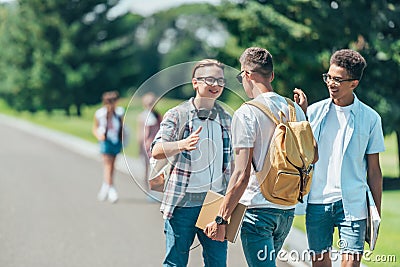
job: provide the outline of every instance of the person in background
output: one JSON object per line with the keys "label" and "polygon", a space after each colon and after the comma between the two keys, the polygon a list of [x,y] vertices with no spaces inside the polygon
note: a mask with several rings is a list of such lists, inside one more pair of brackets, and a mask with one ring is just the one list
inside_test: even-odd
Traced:
{"label": "person in background", "polygon": [[102,185],[97,197],[99,201],[107,200],[112,203],[115,203],[118,199],[118,195],[114,185],[114,178],[115,162],[117,155],[121,152],[122,148],[123,122],[123,117],[126,111],[121,107],[117,107],[117,102],[119,98],[119,95],[117,91],[110,91],[104,93],[102,97],[103,106],[95,112],[92,132],[99,142],[101,152],[103,159],[104,176]]}
{"label": "person in background", "polygon": [[[227,255],[227,242],[220,242],[212,240],[205,235],[202,230],[195,226],[202,205],[208,190],[212,190],[223,194],[226,190],[230,175],[232,156],[230,133],[231,117],[216,101],[221,95],[225,86],[224,65],[216,60],[206,59],[196,63],[192,72],[192,83],[196,96],[169,110],[165,115],[152,145],[152,156],[157,160],[176,155],[178,156],[166,185],[160,210],[163,214],[164,222],[164,230],[166,238],[166,254],[162,266],[187,266],[190,249],[196,235],[203,248],[204,267],[226,267]],[[179,135],[183,126],[183,136]]]}
{"label": "person in background", "polygon": [[142,161],[145,165],[144,182],[145,190],[148,191],[149,161],[151,154],[150,147],[160,127],[162,116],[154,110],[154,106],[156,101],[156,96],[152,93],[146,93],[142,98],[142,103],[144,110],[139,114],[138,119],[138,124],[137,139],[140,149],[139,154]]}

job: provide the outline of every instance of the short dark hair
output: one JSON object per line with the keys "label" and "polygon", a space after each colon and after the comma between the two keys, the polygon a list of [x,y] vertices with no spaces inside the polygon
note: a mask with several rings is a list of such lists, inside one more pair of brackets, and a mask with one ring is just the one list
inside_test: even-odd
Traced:
{"label": "short dark hair", "polygon": [[350,77],[350,78],[354,79],[361,80],[363,73],[364,70],[367,65],[366,61],[361,55],[361,54],[356,51],[349,49],[342,49],[337,51],[331,56],[330,61],[330,65],[336,65],[340,67],[345,68]]}
{"label": "short dark hair", "polygon": [[267,50],[263,48],[257,47],[250,47],[245,50],[240,57],[239,60],[242,65],[251,68],[249,71],[253,71],[260,72],[263,74],[270,74],[273,70],[273,61],[271,53]]}
{"label": "short dark hair", "polygon": [[195,76],[196,71],[200,68],[208,66],[216,66],[220,68],[224,71],[224,67],[225,67],[223,63],[219,62],[218,60],[212,59],[204,59],[199,61],[198,61],[195,65],[192,71],[192,78],[196,77]]}

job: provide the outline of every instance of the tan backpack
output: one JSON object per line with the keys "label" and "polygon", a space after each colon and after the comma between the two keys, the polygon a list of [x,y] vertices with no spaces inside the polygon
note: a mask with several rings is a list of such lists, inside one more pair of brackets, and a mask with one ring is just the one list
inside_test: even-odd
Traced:
{"label": "tan backpack", "polygon": [[307,194],[310,190],[313,164],[317,161],[318,156],[316,147],[317,147],[310,125],[308,121],[296,121],[296,113],[293,101],[287,98],[286,99],[289,109],[289,120],[283,121],[284,114],[281,111],[279,121],[273,114],[270,109],[261,103],[253,100],[245,103],[254,106],[260,109],[264,113],[277,125],[274,132],[264,163],[262,170],[255,174],[259,182],[262,194],[267,200],[273,203],[288,206],[297,204],[299,202],[303,203],[303,196]]}

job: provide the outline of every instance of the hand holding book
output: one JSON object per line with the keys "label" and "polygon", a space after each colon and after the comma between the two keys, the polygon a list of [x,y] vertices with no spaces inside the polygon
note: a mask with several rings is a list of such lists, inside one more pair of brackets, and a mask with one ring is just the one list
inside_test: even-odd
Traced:
{"label": "hand holding book", "polygon": [[368,211],[367,224],[366,237],[366,241],[369,245],[371,251],[375,249],[375,246],[377,241],[379,230],[381,219],[374,201],[372,194],[370,190],[368,190],[367,193],[367,207]]}
{"label": "hand holding book", "polygon": [[212,191],[208,191],[201,210],[196,223],[196,227],[203,229],[205,234],[210,238],[214,240],[222,241],[227,240],[233,243],[235,242],[241,227],[244,215],[247,208],[245,205],[239,203],[235,208],[230,217],[227,224],[217,224],[215,220],[218,213],[223,200],[224,196],[219,194]]}
{"label": "hand holding book", "polygon": [[212,240],[221,241],[221,242],[225,240],[226,230],[226,225],[218,225],[215,221],[206,225],[206,226],[203,232]]}

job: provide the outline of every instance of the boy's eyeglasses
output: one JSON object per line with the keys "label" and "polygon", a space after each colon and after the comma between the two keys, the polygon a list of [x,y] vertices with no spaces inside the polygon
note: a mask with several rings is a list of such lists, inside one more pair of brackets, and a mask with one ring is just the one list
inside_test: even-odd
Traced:
{"label": "boy's eyeglasses", "polygon": [[196,77],[197,80],[201,80],[205,82],[206,84],[210,86],[214,86],[215,84],[216,81],[217,83],[217,85],[220,86],[225,86],[226,82],[227,81],[223,78],[207,77]]}
{"label": "boy's eyeglasses", "polygon": [[248,75],[253,72],[259,72],[256,70],[243,70],[237,75],[236,76],[236,81],[237,79],[240,84],[243,83],[243,78],[242,74],[245,73]]}
{"label": "boy's eyeglasses", "polygon": [[325,73],[323,74],[322,75],[323,81],[326,83],[328,83],[330,80],[333,81],[338,87],[342,82],[349,81],[359,80],[354,78],[346,79],[342,79],[335,77],[331,77],[329,74]]}
{"label": "boy's eyeglasses", "polygon": [[243,73],[250,74],[250,71],[243,70],[237,75],[236,76],[237,81],[241,84],[243,83],[243,77],[242,75]]}

